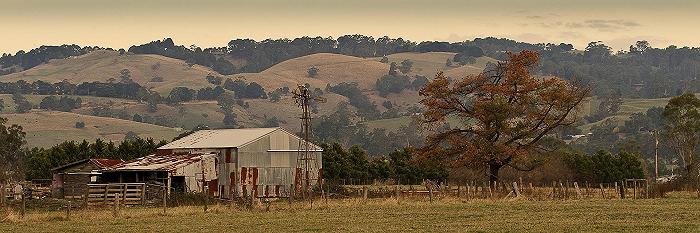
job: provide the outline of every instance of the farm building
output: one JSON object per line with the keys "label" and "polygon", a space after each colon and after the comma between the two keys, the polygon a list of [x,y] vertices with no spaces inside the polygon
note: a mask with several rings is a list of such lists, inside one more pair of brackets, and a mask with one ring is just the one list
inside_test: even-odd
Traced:
{"label": "farm building", "polygon": [[102,180],[107,183],[159,183],[165,185],[171,190],[178,192],[201,192],[203,189],[202,177],[208,182],[216,179],[216,165],[217,155],[212,153],[174,153],[170,154],[155,154],[122,163],[103,170]]}
{"label": "farm building", "polygon": [[[223,198],[230,198],[236,196],[251,195],[255,197],[271,197],[286,196],[290,193],[292,185],[298,191],[304,183],[314,186],[321,177],[321,148],[308,142],[281,128],[250,128],[242,129],[201,130],[159,148],[156,155],[165,156],[176,154],[215,154],[215,178],[208,182],[209,192],[216,196]],[[168,173],[166,179],[172,183],[176,178],[175,174]],[[309,148],[310,153],[306,156],[300,156],[300,152],[308,151],[302,148]]]}
{"label": "farm building", "polygon": [[52,183],[51,188],[52,196],[59,198],[80,198],[80,196],[86,194],[86,190],[87,184],[99,182],[99,177],[101,174],[101,170],[118,164],[123,162],[122,160],[104,159],[87,159],[57,167],[52,169]]}

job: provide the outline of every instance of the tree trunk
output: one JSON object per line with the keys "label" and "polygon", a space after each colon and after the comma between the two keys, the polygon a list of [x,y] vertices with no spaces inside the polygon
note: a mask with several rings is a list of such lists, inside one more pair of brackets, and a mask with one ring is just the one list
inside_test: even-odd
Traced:
{"label": "tree trunk", "polygon": [[[492,186],[495,181],[498,181],[498,175],[499,171],[502,166],[502,165],[494,163],[489,163],[489,172],[488,176],[489,180],[489,185]],[[491,187],[494,188],[496,187]]]}

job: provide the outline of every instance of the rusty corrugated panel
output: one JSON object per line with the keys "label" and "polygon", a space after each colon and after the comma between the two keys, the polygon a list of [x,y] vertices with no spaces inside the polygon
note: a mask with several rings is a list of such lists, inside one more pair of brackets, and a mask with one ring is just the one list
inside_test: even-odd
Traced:
{"label": "rusty corrugated panel", "polygon": [[230,172],[229,179],[230,177],[230,183],[229,194],[232,198],[234,196],[235,192],[235,190],[234,192],[236,185],[235,187],[236,181],[236,172]]}
{"label": "rusty corrugated panel", "polygon": [[295,192],[297,193],[301,191],[302,181],[302,169],[300,168],[296,168],[295,175],[294,184],[295,188]]}
{"label": "rusty corrugated panel", "polygon": [[98,168],[103,169],[115,166],[124,162],[123,160],[111,159],[90,159],[90,161],[98,167]]}
{"label": "rusty corrugated panel", "polygon": [[257,197],[258,197],[258,168],[252,168],[252,181],[254,196]]}
{"label": "rusty corrugated panel", "polygon": [[216,179],[214,179],[208,182],[208,191],[209,195],[216,196],[216,195],[218,192],[218,180]]}

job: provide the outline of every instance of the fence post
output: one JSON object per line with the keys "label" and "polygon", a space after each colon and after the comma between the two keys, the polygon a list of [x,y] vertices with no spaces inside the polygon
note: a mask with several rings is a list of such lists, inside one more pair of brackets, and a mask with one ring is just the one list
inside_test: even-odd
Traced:
{"label": "fence post", "polygon": [[3,182],[1,183],[0,184],[0,207],[4,208],[6,205],[6,200],[7,196],[5,192],[6,192],[5,187],[5,183]]}
{"label": "fence post", "polygon": [[645,198],[647,198],[648,200],[649,196],[649,182],[646,178],[645,181]]}
{"label": "fence post", "polygon": [[429,195],[430,203],[434,202],[433,201],[433,189],[431,184],[429,182],[427,186],[428,186]]}
{"label": "fence post", "polygon": [[556,181],[552,181],[552,199],[556,199],[557,195],[556,190]]}
{"label": "fence post", "polygon": [[363,200],[367,200],[368,196],[368,191],[367,186],[363,186]]}
{"label": "fence post", "polygon": [[518,183],[517,182],[513,182],[513,190],[515,194],[516,197],[520,197],[521,193],[520,195],[520,191],[518,187]]}
{"label": "fence post", "polygon": [[70,210],[72,206],[71,205],[71,201],[68,201],[67,207],[66,210],[66,220],[69,220],[70,218]]}
{"label": "fence post", "polygon": [[119,213],[118,214],[119,210],[118,208],[119,202],[119,194],[121,193],[115,193],[113,205],[113,217],[116,218],[118,217]]}
{"label": "fence post", "polygon": [[294,194],[295,190],[294,184],[290,184],[290,187],[288,195],[289,195],[288,199],[288,203],[291,205],[293,201],[295,193]]}
{"label": "fence post", "polygon": [[165,184],[162,189],[162,195],[163,215],[166,215],[167,207],[167,192]]}
{"label": "fence post", "polygon": [[22,185],[21,192],[21,218],[23,219],[25,215],[26,211],[26,206],[25,193],[25,189],[24,185]]}
{"label": "fence post", "polygon": [[626,195],[625,196],[626,182],[622,181],[621,183],[620,192],[619,190],[620,194],[620,198],[622,199],[625,199]]}

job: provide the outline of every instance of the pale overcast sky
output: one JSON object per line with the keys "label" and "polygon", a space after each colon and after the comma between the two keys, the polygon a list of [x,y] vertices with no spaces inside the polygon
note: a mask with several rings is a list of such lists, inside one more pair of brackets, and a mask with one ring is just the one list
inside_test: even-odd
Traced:
{"label": "pale overcast sky", "polygon": [[254,1],[216,0],[0,0],[0,20],[3,32],[0,36],[0,52],[14,53],[20,49],[26,50],[43,45],[75,44],[122,48],[172,36],[176,44],[195,44],[202,47],[225,46],[228,41],[235,38],[252,38],[258,40],[269,38],[292,38],[306,35],[336,37],[347,34],[400,37],[414,41],[434,40],[449,41],[462,41],[485,36],[505,37],[526,42],[567,42],[582,50],[588,42],[600,40],[616,49],[625,49],[638,40],[649,40],[654,47],[665,47],[671,44],[682,46],[700,47],[700,31],[697,27],[700,22],[700,1],[694,0],[426,0],[260,0]]}

